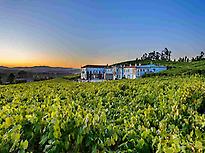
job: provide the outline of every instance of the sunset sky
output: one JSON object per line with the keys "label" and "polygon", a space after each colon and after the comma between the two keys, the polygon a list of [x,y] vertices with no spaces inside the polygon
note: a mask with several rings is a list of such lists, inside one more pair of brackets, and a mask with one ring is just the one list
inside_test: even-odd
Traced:
{"label": "sunset sky", "polygon": [[45,65],[52,66],[79,67],[86,64],[110,64],[121,61],[134,59],[141,56],[145,52],[156,50],[160,51],[167,47],[173,52],[173,58],[187,55],[190,57],[198,55],[203,50],[205,50],[205,1],[201,0],[108,0],[0,0],[0,65],[11,66],[24,66]]}

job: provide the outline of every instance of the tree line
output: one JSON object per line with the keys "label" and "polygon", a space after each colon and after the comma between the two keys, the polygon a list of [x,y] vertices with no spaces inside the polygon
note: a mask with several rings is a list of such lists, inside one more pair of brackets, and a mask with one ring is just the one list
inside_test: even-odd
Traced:
{"label": "tree line", "polygon": [[[152,51],[148,53],[144,53],[141,58],[137,59],[139,58],[135,59],[138,61],[142,60],[141,61],[149,60],[154,61],[172,61],[171,58],[172,51],[167,48],[165,48],[165,49],[160,52],[161,51]],[[198,61],[203,60],[205,59],[205,55],[204,51],[201,51],[200,54],[195,57],[190,58],[192,59],[188,58],[188,56],[181,57],[177,59],[172,60],[175,62],[185,62]]]}
{"label": "tree line", "polygon": [[187,62],[200,61],[205,59],[205,54],[202,50],[200,53],[200,55],[195,56],[197,57],[192,57],[191,59],[186,56],[184,57],[180,57],[178,60],[178,62]]}
{"label": "tree line", "polygon": [[153,51],[148,53],[144,53],[140,59],[137,58],[137,60],[143,60],[141,61],[146,60],[153,60],[151,61],[160,60],[167,61],[171,61],[171,55],[172,51],[171,51],[167,48],[166,48],[160,52],[158,51]]}
{"label": "tree line", "polygon": [[[10,84],[25,83],[27,82],[27,79],[34,81],[40,81],[52,79],[54,78],[51,76],[46,76],[39,74],[32,74],[26,71],[22,70],[17,73],[18,74],[14,73],[4,74],[0,75],[0,84]],[[3,78],[4,75],[4,80]]]}

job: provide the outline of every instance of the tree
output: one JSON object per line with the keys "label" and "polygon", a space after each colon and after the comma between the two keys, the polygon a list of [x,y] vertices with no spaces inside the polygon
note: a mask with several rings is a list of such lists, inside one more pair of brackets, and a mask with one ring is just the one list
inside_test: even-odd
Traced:
{"label": "tree", "polygon": [[160,60],[161,54],[158,52],[156,52],[155,57],[156,60]]}
{"label": "tree", "polygon": [[161,53],[157,51],[153,51],[148,53],[144,53],[141,58],[141,60],[160,60],[171,61],[171,51],[166,48],[165,48]]}
{"label": "tree", "polygon": [[198,61],[202,60],[201,59],[201,56],[196,56],[195,60]]}
{"label": "tree", "polygon": [[190,60],[186,55],[185,58],[185,62],[189,62]]}
{"label": "tree", "polygon": [[200,59],[203,59],[204,57],[204,52],[202,50],[200,54]]}
{"label": "tree", "polygon": [[186,56],[184,57],[180,57],[178,60],[178,62],[189,62],[189,58]]}
{"label": "tree", "polygon": [[155,51],[148,53],[148,57],[146,57],[150,60],[155,60]]}
{"label": "tree", "polygon": [[0,84],[2,84],[2,79],[0,75]]}
{"label": "tree", "polygon": [[143,56],[141,58],[141,60],[146,60],[148,56],[147,57],[147,53],[143,54]]}
{"label": "tree", "polygon": [[136,59],[136,63],[141,60],[137,58]]}
{"label": "tree", "polygon": [[28,74],[26,71],[23,70],[18,72],[18,77],[21,78],[26,78]]}
{"label": "tree", "polygon": [[168,60],[171,61],[171,53],[172,53],[169,49],[168,54]]}
{"label": "tree", "polygon": [[14,83],[15,79],[15,75],[12,73],[10,73],[7,79],[7,82],[11,83],[9,84]]}
{"label": "tree", "polygon": [[195,59],[193,56],[191,60],[192,62],[196,60]]}
{"label": "tree", "polygon": [[166,60],[167,59],[166,55],[166,51],[164,49],[161,53],[161,60]]}
{"label": "tree", "polygon": [[187,62],[188,57],[186,55],[184,59],[185,59],[185,62]]}
{"label": "tree", "polygon": [[204,59],[204,57],[205,53],[202,51],[201,51],[199,56],[197,56],[194,58],[192,58],[192,61],[199,61]]}
{"label": "tree", "polygon": [[178,62],[182,62],[183,60],[184,59],[180,57],[178,60]]}
{"label": "tree", "polygon": [[164,56],[165,60],[170,61],[171,59],[171,51],[167,49],[169,48],[165,48],[164,51]]}

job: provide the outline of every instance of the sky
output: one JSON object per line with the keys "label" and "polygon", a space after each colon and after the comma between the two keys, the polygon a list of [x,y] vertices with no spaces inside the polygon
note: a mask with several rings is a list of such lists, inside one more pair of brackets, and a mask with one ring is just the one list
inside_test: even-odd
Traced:
{"label": "sky", "polygon": [[135,59],[141,57],[143,53],[153,51],[161,51],[166,47],[172,51],[172,58],[177,58],[185,55],[189,57],[195,56],[205,49],[205,0],[199,0],[130,0],[0,0],[0,65],[9,66],[23,66],[46,65],[50,66],[77,67],[88,64],[110,64],[122,61]]}

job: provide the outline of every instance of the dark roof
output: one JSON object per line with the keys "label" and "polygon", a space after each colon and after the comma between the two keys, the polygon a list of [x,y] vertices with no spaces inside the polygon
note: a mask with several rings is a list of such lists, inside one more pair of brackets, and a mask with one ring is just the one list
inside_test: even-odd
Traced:
{"label": "dark roof", "polygon": [[86,65],[84,66],[80,67],[82,68],[104,68],[108,66],[106,65]]}
{"label": "dark roof", "polygon": [[131,66],[126,66],[123,68],[135,68],[137,67],[133,65]]}

